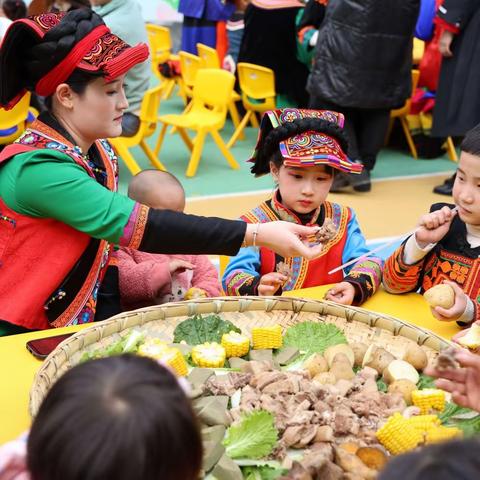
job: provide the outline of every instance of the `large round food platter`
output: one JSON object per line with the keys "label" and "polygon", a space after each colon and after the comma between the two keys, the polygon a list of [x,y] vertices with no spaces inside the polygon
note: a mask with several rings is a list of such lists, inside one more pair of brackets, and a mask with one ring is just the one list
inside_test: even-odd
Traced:
{"label": "large round food platter", "polygon": [[[472,414],[444,400],[442,405],[435,403],[431,381],[420,372],[426,364],[435,362],[440,352],[450,347],[450,343],[433,333],[386,315],[324,301],[274,297],[220,297],[173,303],[127,312],[78,332],[63,342],[45,361],[35,378],[30,397],[30,412],[34,417],[49,388],[66,370],[87,359],[126,351],[153,356],[180,351],[185,369],[175,369],[189,380],[193,406],[201,422],[205,453],[204,474],[206,478],[229,479],[295,478],[295,471],[317,478],[375,478],[392,455],[444,439],[462,436],[462,430],[457,423],[475,421]],[[212,363],[208,353],[220,346],[227,354],[225,362]],[[230,350],[236,341],[246,343],[248,352],[241,359],[239,350]],[[407,445],[404,440],[406,431],[411,431],[414,439]],[[269,339],[280,336],[280,344],[268,345]],[[429,427],[415,425],[429,416]]]}

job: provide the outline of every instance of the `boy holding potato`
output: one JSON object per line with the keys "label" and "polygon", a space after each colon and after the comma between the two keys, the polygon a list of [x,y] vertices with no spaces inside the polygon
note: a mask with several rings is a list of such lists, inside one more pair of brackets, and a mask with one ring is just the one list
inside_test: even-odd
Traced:
{"label": "boy holding potato", "polygon": [[480,309],[478,304],[480,291],[480,124],[467,133],[461,145],[461,153],[455,182],[453,188],[453,198],[456,205],[441,203],[432,205],[429,213],[421,217],[418,229],[386,260],[383,277],[383,283],[388,292],[396,294],[418,291],[422,293],[439,284],[444,284],[443,300],[447,301],[440,307],[435,294],[431,300],[433,316],[442,321],[457,321],[462,327],[480,319]]}

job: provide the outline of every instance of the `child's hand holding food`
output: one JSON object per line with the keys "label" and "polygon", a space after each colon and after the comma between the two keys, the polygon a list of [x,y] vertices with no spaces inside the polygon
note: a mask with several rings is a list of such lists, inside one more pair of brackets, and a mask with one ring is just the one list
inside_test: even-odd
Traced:
{"label": "child's hand holding food", "polygon": [[355,288],[351,283],[347,282],[339,282],[326,292],[325,299],[341,304],[346,305],[352,305],[355,295]]}
{"label": "child's hand holding food", "polygon": [[430,305],[432,314],[439,320],[446,321],[454,321],[459,319],[465,311],[469,298],[456,282],[444,281],[444,283],[435,286],[425,292],[424,297]]}
{"label": "child's hand holding food", "polygon": [[445,236],[449,229],[452,221],[456,214],[456,210],[450,208],[446,206],[441,209],[422,216],[420,219],[419,226],[415,234],[416,241],[421,248],[425,248],[427,245],[438,242]]}
{"label": "child's hand holding food", "polygon": [[260,282],[258,286],[258,295],[263,296],[274,295],[278,290],[288,279],[288,277],[280,273],[276,272],[272,272],[262,276],[260,279]]}

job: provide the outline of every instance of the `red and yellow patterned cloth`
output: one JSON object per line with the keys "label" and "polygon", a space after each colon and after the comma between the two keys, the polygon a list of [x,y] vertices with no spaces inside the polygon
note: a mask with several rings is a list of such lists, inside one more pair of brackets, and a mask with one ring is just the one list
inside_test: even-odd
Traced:
{"label": "red and yellow patterned cloth", "polygon": [[[67,55],[58,62],[55,66],[36,82],[34,91],[41,96],[51,96],[55,91],[56,87],[68,79],[75,69],[79,69],[89,73],[102,72],[106,81],[110,81],[125,73],[137,64],[148,59],[149,51],[146,44],[139,44],[132,47],[111,32],[109,28],[102,22],[77,42]],[[33,42],[32,46],[48,40],[46,36],[53,28],[58,27],[67,14],[63,13],[44,13],[37,16],[21,19],[13,22],[5,35],[2,45],[2,69],[8,66],[9,61],[8,56],[14,49],[15,42]],[[7,109],[12,108],[26,92],[23,79],[18,83],[15,94],[4,104]],[[12,88],[11,84],[6,88]]]}
{"label": "red and yellow patterned cloth", "polygon": [[[309,130],[299,133],[280,142],[279,146],[281,154],[284,159],[284,165],[291,167],[308,167],[316,165],[326,165],[338,170],[349,173],[361,173],[362,165],[349,160],[336,137],[320,130]],[[263,147],[264,141],[268,134],[274,129],[291,122],[304,119],[316,119],[323,120],[343,129],[344,124],[344,117],[342,113],[326,110],[314,110],[290,108],[267,111],[263,116],[255,149],[252,157],[249,161],[254,163],[267,161],[261,157],[260,152]]]}

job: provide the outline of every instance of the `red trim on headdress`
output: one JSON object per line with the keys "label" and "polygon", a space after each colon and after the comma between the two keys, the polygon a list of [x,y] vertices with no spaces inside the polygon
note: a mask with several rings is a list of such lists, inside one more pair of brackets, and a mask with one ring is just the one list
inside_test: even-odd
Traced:
{"label": "red trim on headdress", "polygon": [[68,55],[57,65],[53,69],[37,82],[35,89],[36,93],[42,96],[51,96],[55,91],[56,87],[69,78],[75,69],[79,64],[83,58],[103,35],[111,32],[106,25],[100,25],[94,29],[75,45]]}
{"label": "red trim on headdress", "polygon": [[110,60],[102,66],[102,70],[107,74],[105,78],[106,81],[110,81],[130,70],[133,66],[146,60],[149,55],[149,47],[144,43],[143,43],[127,49],[114,58]]}

